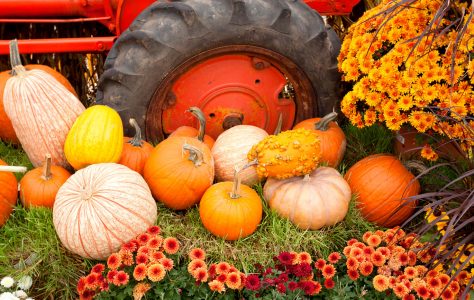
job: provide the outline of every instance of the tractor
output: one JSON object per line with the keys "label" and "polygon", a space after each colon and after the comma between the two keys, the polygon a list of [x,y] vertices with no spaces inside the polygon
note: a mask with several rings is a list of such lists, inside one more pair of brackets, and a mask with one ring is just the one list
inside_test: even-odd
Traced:
{"label": "tractor", "polygon": [[[324,22],[323,15],[349,15],[359,0],[180,0],[173,1],[129,0],[0,0],[0,23],[29,24],[37,23],[76,24],[92,23],[107,29],[109,36],[88,36],[18,40],[20,53],[107,53],[97,88],[95,103],[109,105],[121,115],[125,128],[125,134],[131,136],[133,129],[127,126],[129,118],[134,118],[145,132],[147,141],[159,142],[181,125],[196,126],[193,116],[184,112],[191,106],[197,106],[205,113],[207,124],[206,133],[215,138],[223,131],[235,125],[244,124],[257,126],[269,132],[274,132],[281,115],[283,130],[291,128],[293,124],[307,118],[323,115],[332,112],[340,98],[341,89],[337,63],[341,42],[335,31]],[[0,40],[0,55],[8,55],[8,40]]]}

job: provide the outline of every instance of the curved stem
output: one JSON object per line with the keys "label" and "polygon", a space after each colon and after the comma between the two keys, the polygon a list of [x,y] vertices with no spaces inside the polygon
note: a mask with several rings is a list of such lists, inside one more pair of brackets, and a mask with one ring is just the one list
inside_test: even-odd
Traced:
{"label": "curved stem", "polygon": [[135,129],[135,134],[134,136],[128,143],[136,147],[140,147],[144,144],[143,143],[141,135],[141,130],[138,124],[134,118],[130,118],[129,120],[129,124]]}
{"label": "curved stem", "polygon": [[283,117],[282,113],[280,112],[276,128],[275,127],[274,135],[276,135],[280,133],[282,129]]}
{"label": "curved stem", "polygon": [[204,141],[205,131],[206,124],[206,120],[203,112],[197,107],[191,107],[186,111],[189,111],[191,113],[198,119],[199,123],[198,140],[202,142]]}
{"label": "curved stem", "polygon": [[183,152],[186,150],[189,151],[189,155],[188,159],[193,162],[196,167],[197,167],[203,164],[203,154],[201,150],[194,146],[189,144],[184,144],[182,148]]}
{"label": "curved stem", "polygon": [[234,168],[234,175],[232,193],[231,191],[230,196],[233,200],[234,199],[240,198],[240,190],[241,182],[240,173],[244,170],[251,166],[258,164],[258,160],[254,160],[250,162],[249,162],[239,169],[235,165]]}
{"label": "curved stem", "polygon": [[9,42],[10,60],[12,68],[12,74],[16,76],[25,72],[27,71],[21,63],[21,60],[19,52],[18,43],[19,42],[15,39]]}
{"label": "curved stem", "polygon": [[329,123],[337,118],[337,113],[335,112],[331,112],[322,118],[317,122],[313,125],[316,130],[327,131],[329,127]]}
{"label": "curved stem", "polygon": [[310,174],[305,174],[304,178],[302,179],[305,181],[310,181]]}
{"label": "curved stem", "polygon": [[0,172],[10,172],[21,173],[25,173],[27,171],[27,167],[21,166],[2,166],[4,165],[0,166]]}
{"label": "curved stem", "polygon": [[42,178],[43,180],[47,180],[51,179],[52,175],[51,170],[51,165],[52,159],[50,154],[46,154],[45,159],[45,163],[43,167],[43,171],[41,179]]}

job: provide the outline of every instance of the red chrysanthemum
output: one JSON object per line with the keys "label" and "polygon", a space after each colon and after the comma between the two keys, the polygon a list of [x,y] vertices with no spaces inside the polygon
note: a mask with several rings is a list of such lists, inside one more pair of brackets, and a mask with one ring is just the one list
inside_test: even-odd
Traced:
{"label": "red chrysanthemum", "polygon": [[113,283],[113,280],[118,271],[116,270],[112,270],[108,272],[107,275],[107,280],[109,283]]}
{"label": "red chrysanthemum", "polygon": [[148,254],[152,253],[151,249],[148,246],[144,245],[142,246],[140,246],[137,250],[137,254],[143,254],[141,253]]}
{"label": "red chrysanthemum", "polygon": [[436,289],[440,288],[441,286],[440,280],[436,277],[428,277],[426,281],[428,285],[429,288]]}
{"label": "red chrysanthemum", "polygon": [[370,257],[370,261],[376,266],[380,267],[381,266],[385,263],[385,258],[379,251],[375,251]]}
{"label": "red chrysanthemum", "polygon": [[163,248],[167,254],[174,254],[179,251],[179,242],[176,238],[172,237],[168,237],[164,239],[163,244]]}
{"label": "red chrysanthemum", "polygon": [[151,257],[149,257],[150,261],[155,262],[157,262],[166,257],[165,256],[162,251],[156,251],[151,253]]}
{"label": "red chrysanthemum", "polygon": [[146,278],[147,272],[147,268],[145,264],[141,263],[142,264],[139,264],[135,267],[133,272],[133,276],[135,280],[140,281]]}
{"label": "red chrysanthemum", "polygon": [[113,283],[114,285],[119,286],[125,285],[128,283],[129,279],[129,275],[123,271],[121,270],[122,271],[118,271],[116,275],[114,276]]}
{"label": "red chrysanthemum", "polygon": [[106,292],[109,291],[109,283],[106,281],[102,281],[100,285],[100,289],[102,292]]}
{"label": "red chrysanthemum", "polygon": [[294,259],[293,255],[289,252],[281,252],[277,257],[281,264],[282,263],[284,265],[292,265],[293,263],[293,259]]}
{"label": "red chrysanthemum", "polygon": [[164,239],[160,236],[152,236],[149,240],[146,245],[151,249],[159,249],[161,247],[163,240]]}
{"label": "red chrysanthemum", "polygon": [[121,249],[126,250],[131,252],[135,252],[137,250],[138,246],[138,242],[136,240],[132,240],[122,245]]}
{"label": "red chrysanthemum", "polygon": [[306,281],[303,286],[302,288],[304,291],[306,295],[316,295],[320,292],[322,287],[320,283],[316,281]]}
{"label": "red chrysanthemum", "polygon": [[209,276],[211,277],[215,277],[216,273],[216,266],[218,265],[214,264],[211,264],[208,269]]}
{"label": "red chrysanthemum", "polygon": [[465,271],[461,271],[456,278],[457,279],[459,283],[463,284],[467,284],[468,279],[469,281],[469,276],[468,272],[464,270]]}
{"label": "red chrysanthemum", "polygon": [[441,298],[444,300],[451,300],[455,299],[455,294],[448,288],[449,289],[445,289],[441,294]]}
{"label": "red chrysanthemum", "polygon": [[315,263],[314,265],[317,269],[322,270],[326,264],[326,261],[323,259],[318,259]]}
{"label": "red chrysanthemum", "polygon": [[416,288],[415,289],[416,293],[417,291],[417,295],[423,299],[428,299],[430,294],[429,291],[429,290],[425,285],[421,285]]}
{"label": "red chrysanthemum", "polygon": [[280,283],[279,282],[276,286],[277,291],[282,294],[285,294],[286,292],[286,288],[284,284]]}
{"label": "red chrysanthemum", "polygon": [[409,266],[405,268],[404,273],[408,279],[410,279],[414,278],[418,276],[418,272],[416,268]]}
{"label": "red chrysanthemum", "polygon": [[288,289],[291,291],[293,291],[297,289],[298,287],[298,283],[293,281],[290,281],[288,284]]}
{"label": "red chrysanthemum", "polygon": [[163,266],[159,263],[155,263],[148,266],[147,275],[150,280],[154,282],[161,281],[164,277],[166,273],[166,272]]}
{"label": "red chrysanthemum", "polygon": [[346,246],[345,248],[344,246],[343,253],[346,257],[349,257],[350,253],[351,249],[352,251],[353,246]]}
{"label": "red chrysanthemum", "polygon": [[389,285],[389,280],[386,276],[382,275],[376,275],[373,280],[373,284],[375,289],[380,292],[382,292],[388,289]]}
{"label": "red chrysanthemum", "polygon": [[238,272],[232,272],[228,274],[227,275],[226,285],[230,288],[233,289],[238,289],[241,285],[241,278]]}
{"label": "red chrysanthemum", "polygon": [[371,262],[367,261],[360,263],[359,268],[360,274],[364,276],[368,276],[372,273],[373,269],[373,264]]}
{"label": "red chrysanthemum", "polygon": [[197,282],[206,282],[208,279],[208,273],[206,268],[202,267],[200,268],[196,268],[198,269],[194,270],[192,275]]}
{"label": "red chrysanthemum", "polygon": [[453,291],[454,294],[458,294],[460,290],[460,286],[458,282],[457,281],[453,281],[449,284],[449,288]]}
{"label": "red chrysanthemum", "polygon": [[105,265],[100,263],[99,263],[95,265],[94,265],[91,270],[92,273],[96,273],[101,274],[105,269]]}
{"label": "red chrysanthemum", "polygon": [[148,255],[144,253],[141,253],[137,255],[135,259],[136,264],[144,264],[148,263],[149,258]]}
{"label": "red chrysanthemum", "polygon": [[411,250],[409,250],[407,254],[408,254],[408,256],[409,260],[408,265],[413,266],[415,266],[417,261],[417,256],[415,252]]}
{"label": "red chrysanthemum", "polygon": [[346,261],[346,265],[347,269],[352,270],[357,270],[358,266],[359,268],[359,263],[357,259],[353,257],[348,257]]}
{"label": "red chrysanthemum", "polygon": [[349,257],[353,257],[358,258],[362,256],[363,256],[363,251],[362,249],[357,247],[353,247],[350,252],[349,255]]}
{"label": "red chrysanthemum", "polygon": [[322,274],[324,278],[331,278],[335,275],[336,271],[335,266],[331,264],[327,264],[323,267],[322,272]]}
{"label": "red chrysanthemum", "polygon": [[403,266],[404,266],[408,265],[409,261],[409,257],[407,253],[399,253],[398,258],[398,259]]}
{"label": "red chrysanthemum", "polygon": [[310,264],[306,263],[301,263],[297,265],[294,265],[291,270],[291,271],[295,276],[300,277],[307,277],[311,275],[312,273],[312,269]]}
{"label": "red chrysanthemum", "polygon": [[431,270],[427,272],[426,277],[437,277],[439,274],[440,273],[436,270]]}
{"label": "red chrysanthemum", "polygon": [[347,241],[347,243],[348,246],[351,246],[356,243],[359,242],[357,239],[353,238]]}
{"label": "red chrysanthemum", "polygon": [[152,226],[147,229],[147,233],[151,234],[152,235],[156,235],[160,234],[161,230],[161,228],[160,227],[155,225],[156,226]]}
{"label": "red chrysanthemum", "polygon": [[78,281],[76,288],[76,289],[78,293],[78,294],[82,294],[85,290],[86,286],[86,279],[85,277],[81,277]]}
{"label": "red chrysanthemum", "polygon": [[354,281],[358,279],[359,278],[359,274],[357,270],[348,269],[347,272],[348,275],[350,279],[354,280]]}
{"label": "red chrysanthemum", "polygon": [[197,269],[197,268],[206,267],[207,267],[206,263],[203,260],[199,259],[193,259],[193,260],[189,262],[187,270],[188,269],[189,274],[193,274],[193,271]]}
{"label": "red chrysanthemum", "polygon": [[362,248],[363,252],[363,253],[366,257],[370,257],[375,251],[373,247],[369,246]]}
{"label": "red chrysanthemum", "polygon": [[328,289],[331,289],[335,287],[335,283],[333,279],[331,278],[326,278],[324,282],[324,286]]}
{"label": "red chrysanthemum", "polygon": [[224,274],[220,274],[215,278],[219,281],[225,283],[227,279],[227,273],[222,273]]}
{"label": "red chrysanthemum", "polygon": [[230,265],[226,262],[221,262],[217,264],[216,269],[216,273],[219,274],[223,274],[228,273],[230,269]]}
{"label": "red chrysanthemum", "polygon": [[95,295],[95,291],[90,290],[86,290],[82,293],[84,294],[81,294],[79,299],[82,300],[92,300]]}
{"label": "red chrysanthemum", "polygon": [[362,237],[362,240],[367,243],[369,237],[372,236],[373,233],[370,231],[368,231],[364,233]]}
{"label": "red chrysanthemum", "polygon": [[114,253],[110,255],[107,260],[107,264],[108,268],[114,270],[121,266],[121,258],[118,253]]}
{"label": "red chrysanthemum", "polygon": [[247,289],[255,291],[259,290],[261,286],[261,282],[259,278],[256,274],[251,274],[247,276],[245,286]]}
{"label": "red chrysanthemum", "polygon": [[414,295],[412,294],[407,294],[403,296],[402,300],[414,300],[416,299]]}
{"label": "red chrysanthemum", "polygon": [[193,248],[189,253],[189,257],[191,260],[195,259],[199,259],[204,260],[206,256],[206,254],[204,250],[200,248]]}
{"label": "red chrysanthemum", "polygon": [[98,286],[98,274],[94,273],[89,273],[91,274],[87,275],[85,279],[86,285],[87,288],[93,290]]}
{"label": "red chrysanthemum", "polygon": [[165,257],[159,260],[159,261],[163,266],[165,269],[165,270],[169,271],[173,269],[174,265],[174,261],[171,259]]}
{"label": "red chrysanthemum", "polygon": [[289,279],[288,273],[283,273],[278,276],[276,281],[279,283],[286,283]]}
{"label": "red chrysanthemum", "polygon": [[147,244],[147,243],[151,237],[151,235],[147,233],[143,233],[137,236],[137,240],[139,244],[140,245],[142,246]]}
{"label": "red chrysanthemum", "polygon": [[375,250],[379,252],[386,258],[387,258],[391,255],[391,251],[386,247],[380,247]]}
{"label": "red chrysanthemum", "polygon": [[339,252],[332,252],[328,257],[328,261],[333,264],[337,263],[341,258],[341,256]]}

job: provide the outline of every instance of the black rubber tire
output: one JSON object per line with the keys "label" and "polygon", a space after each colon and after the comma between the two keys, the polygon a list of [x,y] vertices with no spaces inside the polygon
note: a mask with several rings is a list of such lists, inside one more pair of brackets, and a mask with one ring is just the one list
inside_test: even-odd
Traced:
{"label": "black rubber tire", "polygon": [[321,16],[302,1],[296,0],[181,0],[183,1],[158,2],[151,5],[138,16],[127,30],[117,40],[108,55],[104,66],[105,70],[100,79],[97,94],[97,103],[108,105],[118,111],[124,122],[126,135],[133,136],[133,130],[128,124],[128,119],[132,117],[144,128],[149,102],[160,83],[172,70],[189,58],[204,51],[227,45],[253,45],[274,51],[288,58],[300,68],[309,79],[317,97],[309,105],[313,107],[313,116],[328,114],[340,98],[340,75],[337,68],[337,57],[340,47],[340,41],[332,29],[326,27]]}

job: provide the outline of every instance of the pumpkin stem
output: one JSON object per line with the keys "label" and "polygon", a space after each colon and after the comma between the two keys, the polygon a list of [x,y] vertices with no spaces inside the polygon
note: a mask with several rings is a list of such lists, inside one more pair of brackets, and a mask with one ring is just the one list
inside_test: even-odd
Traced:
{"label": "pumpkin stem", "polygon": [[0,172],[10,172],[21,173],[25,173],[27,171],[27,167],[21,166],[2,166],[4,165],[0,166]]}
{"label": "pumpkin stem", "polygon": [[51,167],[52,159],[50,154],[46,154],[45,157],[45,164],[44,162],[42,177],[40,177],[44,180],[50,180],[52,176],[51,169]]}
{"label": "pumpkin stem", "polygon": [[183,152],[186,150],[189,151],[189,155],[188,159],[194,163],[195,167],[198,167],[203,164],[203,154],[201,150],[196,147],[192,145],[188,144],[185,143],[182,148]]}
{"label": "pumpkin stem", "polygon": [[329,123],[337,118],[337,113],[333,111],[322,118],[317,122],[314,125],[315,130],[326,131],[327,131],[329,127]]}
{"label": "pumpkin stem", "polygon": [[128,143],[136,147],[142,147],[143,143],[141,135],[141,130],[138,124],[134,118],[130,118],[129,120],[129,124],[135,129],[135,134],[134,136]]}
{"label": "pumpkin stem", "polygon": [[240,173],[244,170],[251,166],[258,164],[258,160],[254,160],[246,164],[239,169],[235,165],[234,167],[234,171],[233,188],[231,193],[230,194],[230,198],[235,199],[240,198],[240,190],[241,182]]}
{"label": "pumpkin stem", "polygon": [[276,135],[280,133],[282,129],[283,117],[281,112],[280,112],[278,120],[277,127],[275,128],[274,135]]}
{"label": "pumpkin stem", "polygon": [[26,70],[22,64],[21,65],[21,60],[19,52],[18,43],[17,39],[16,39],[9,41],[10,60],[12,68],[12,73],[14,76],[19,75],[25,72]]}
{"label": "pumpkin stem", "polygon": [[206,121],[204,114],[198,107],[190,107],[187,111],[191,113],[198,119],[199,123],[198,137],[197,137],[199,141],[203,142],[204,140],[205,133]]}
{"label": "pumpkin stem", "polygon": [[310,175],[309,174],[305,174],[304,178],[302,179],[305,181],[310,181]]}

